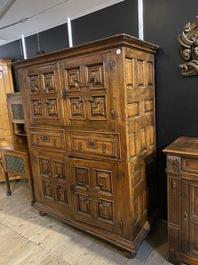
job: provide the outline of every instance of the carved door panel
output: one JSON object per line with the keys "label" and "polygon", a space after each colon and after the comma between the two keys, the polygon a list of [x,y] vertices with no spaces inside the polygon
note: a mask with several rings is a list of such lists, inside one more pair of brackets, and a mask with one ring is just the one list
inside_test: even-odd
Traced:
{"label": "carved door panel", "polygon": [[110,66],[111,61],[110,58],[110,53],[106,54],[100,54],[79,59],[65,61],[61,63],[61,71],[63,92],[64,106],[66,120],[68,125],[76,126],[86,126],[90,127],[98,126],[102,128],[112,128],[112,124],[114,120],[114,109],[112,97],[113,97],[113,90],[111,87],[111,81],[112,75],[106,72],[114,71]]}
{"label": "carved door panel", "polygon": [[83,222],[87,223],[93,226],[97,226],[106,230],[113,231],[117,233],[121,233],[121,229],[118,223],[120,219],[119,200],[117,172],[117,165],[114,163],[107,163],[95,161],[91,161],[82,159],[69,158],[69,165],[70,173],[72,178],[71,191],[73,202],[73,212],[76,219]]}
{"label": "carved door panel", "polygon": [[30,98],[30,109],[28,110],[30,117],[31,123],[40,124],[62,124],[63,120],[62,108],[61,103],[60,85],[59,78],[59,69],[57,64],[50,64],[52,65],[41,66],[43,67],[32,68],[25,72],[25,77],[28,97]]}
{"label": "carved door panel", "polygon": [[65,162],[64,157],[54,154],[52,155],[48,153],[42,152],[35,152],[36,163],[35,167],[33,162],[33,168],[35,168],[34,172],[34,182],[37,187],[36,189],[36,200],[48,206],[52,207],[61,212],[66,213],[70,213],[70,193],[68,180],[67,167]]}
{"label": "carved door panel", "polygon": [[182,216],[182,236],[183,234],[182,242],[183,246],[182,247],[183,252],[188,255],[193,256],[198,259],[198,184],[192,181],[183,181],[183,191],[182,193],[183,197],[183,201],[182,205],[183,209]]}

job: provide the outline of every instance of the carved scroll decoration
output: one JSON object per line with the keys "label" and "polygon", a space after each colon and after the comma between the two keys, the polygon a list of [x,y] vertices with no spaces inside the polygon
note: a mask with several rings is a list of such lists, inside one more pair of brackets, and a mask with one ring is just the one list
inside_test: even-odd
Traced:
{"label": "carved scroll decoration", "polygon": [[179,48],[180,54],[183,60],[187,61],[186,63],[179,65],[179,66],[181,70],[181,74],[184,76],[193,76],[198,75],[198,17],[197,15],[196,20],[196,21],[192,23],[188,22],[184,27],[184,31],[179,35],[178,39],[180,44]]}

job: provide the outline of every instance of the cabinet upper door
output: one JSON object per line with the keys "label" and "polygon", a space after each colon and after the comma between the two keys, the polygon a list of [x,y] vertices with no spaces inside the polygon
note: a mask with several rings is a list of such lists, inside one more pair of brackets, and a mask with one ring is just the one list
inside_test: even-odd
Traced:
{"label": "cabinet upper door", "polygon": [[29,99],[29,108],[26,109],[29,114],[30,120],[32,124],[60,125],[64,122],[61,104],[60,80],[59,77],[59,69],[58,64],[51,64],[43,66],[30,68],[24,72],[25,81],[27,92],[27,96]]}
{"label": "cabinet upper door", "polygon": [[66,121],[67,125],[76,126],[81,126],[103,128],[112,128],[114,120],[113,91],[111,84],[111,79],[113,75],[111,67],[111,53],[110,53],[92,55],[74,59],[66,60],[60,63],[62,87],[62,94]]}

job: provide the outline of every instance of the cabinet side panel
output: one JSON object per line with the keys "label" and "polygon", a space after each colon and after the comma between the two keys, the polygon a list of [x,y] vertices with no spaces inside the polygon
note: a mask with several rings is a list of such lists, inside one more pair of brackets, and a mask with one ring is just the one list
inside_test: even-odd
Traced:
{"label": "cabinet side panel", "polygon": [[155,152],[156,148],[155,131],[155,100],[154,91],[155,87],[154,80],[154,59],[153,54],[143,53],[139,51],[126,49],[125,64],[125,81],[126,79],[125,87],[127,95],[127,104],[126,117],[128,132],[127,138],[128,142],[128,161],[130,169],[131,187],[133,195],[133,206],[134,220],[133,225],[136,232],[141,228],[147,217],[149,207],[150,209],[156,208],[150,204],[156,204],[156,185],[155,180],[153,177],[153,171],[155,167]]}

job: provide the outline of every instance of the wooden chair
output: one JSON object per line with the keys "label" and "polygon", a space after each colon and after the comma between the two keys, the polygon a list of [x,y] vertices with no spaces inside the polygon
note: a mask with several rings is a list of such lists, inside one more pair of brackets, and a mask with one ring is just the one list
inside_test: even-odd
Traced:
{"label": "wooden chair", "polygon": [[[20,176],[31,183],[31,174],[29,160],[29,155],[26,148],[19,146],[10,145],[10,146],[3,147],[1,148],[2,154],[2,164],[5,176],[6,187],[6,191],[8,196],[11,195],[11,190],[10,186],[9,173],[15,175]],[[32,187],[30,187],[32,203],[34,202],[34,196]]]}

